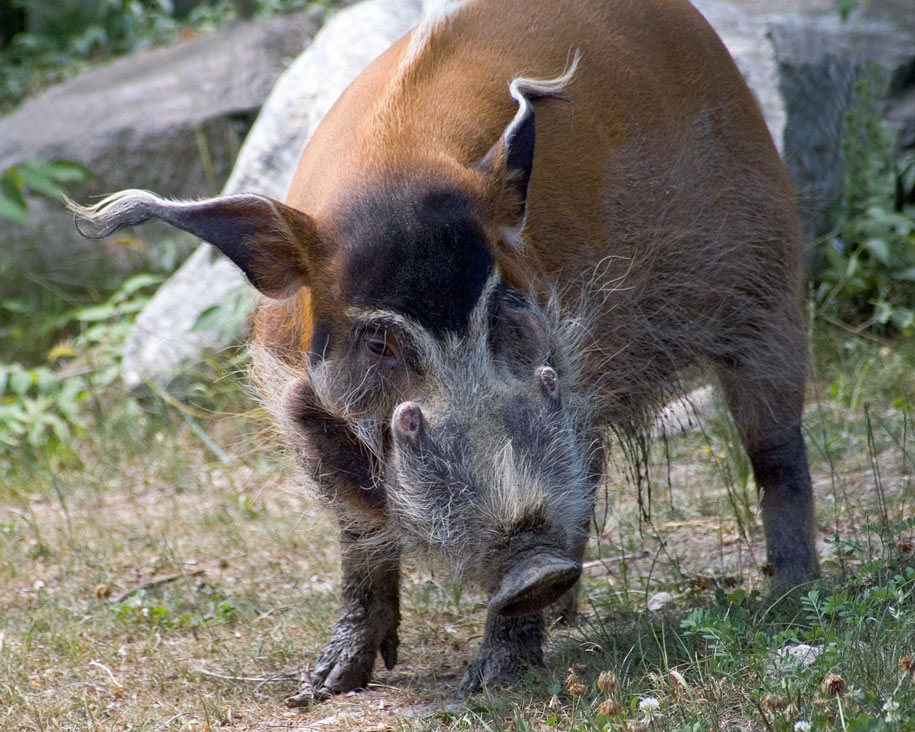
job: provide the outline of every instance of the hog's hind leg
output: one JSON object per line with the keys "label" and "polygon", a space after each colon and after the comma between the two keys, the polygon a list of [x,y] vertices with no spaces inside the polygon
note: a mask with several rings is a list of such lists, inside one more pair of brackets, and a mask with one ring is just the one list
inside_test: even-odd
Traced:
{"label": "hog's hind leg", "polygon": [[718,375],[731,413],[751,462],[759,493],[766,542],[767,562],[773,573],[773,589],[778,592],[815,578],[819,572],[815,547],[814,500],[801,425],[805,378],[804,337],[800,326],[789,317],[782,328],[759,327],[755,345],[740,357],[719,364]]}
{"label": "hog's hind leg", "polygon": [[376,656],[380,653],[387,669],[392,669],[396,663],[398,646],[400,558],[398,548],[379,544],[374,534],[344,531],[341,544],[342,570],[341,609],[331,637],[312,671],[309,685],[287,700],[288,706],[302,706],[331,695],[366,687],[370,679]]}

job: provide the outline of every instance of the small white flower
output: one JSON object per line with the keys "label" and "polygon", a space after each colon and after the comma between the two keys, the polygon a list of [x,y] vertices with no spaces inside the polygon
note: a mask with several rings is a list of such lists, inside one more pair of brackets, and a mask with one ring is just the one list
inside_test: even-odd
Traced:
{"label": "small white flower", "polygon": [[885,722],[896,722],[901,720],[901,717],[898,712],[900,706],[898,702],[893,699],[888,699],[883,705],[882,710],[885,714]]}
{"label": "small white flower", "polygon": [[800,719],[795,721],[793,726],[794,732],[810,732],[811,728],[811,723],[807,720]]}
{"label": "small white flower", "polygon": [[657,697],[651,696],[641,697],[639,701],[639,710],[645,714],[645,716],[651,718],[660,710],[660,703]]}

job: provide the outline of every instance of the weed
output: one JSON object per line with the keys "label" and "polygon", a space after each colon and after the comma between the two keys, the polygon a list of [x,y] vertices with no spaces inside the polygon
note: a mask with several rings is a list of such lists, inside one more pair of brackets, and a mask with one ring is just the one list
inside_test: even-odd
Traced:
{"label": "weed", "polygon": [[91,177],[91,173],[88,169],[76,162],[59,160],[47,163],[30,159],[6,169],[0,177],[0,218],[7,219],[18,225],[28,227],[30,222],[25,195],[28,191],[60,202],[65,197],[64,184],[83,183]]}
{"label": "weed", "polygon": [[898,168],[894,162],[895,140],[883,119],[882,107],[887,87],[887,73],[877,65],[869,65],[866,73],[855,85],[854,102],[845,117],[847,132],[842,145],[845,162],[845,190],[843,200],[836,214],[834,234],[822,248],[823,262],[811,273],[818,307],[824,315],[850,324],[856,332],[869,331],[890,335],[915,333],[915,299],[912,286],[915,276],[915,207],[898,194],[913,163]]}
{"label": "weed", "polygon": [[6,47],[0,50],[0,113],[7,112],[27,95],[48,84],[61,81],[95,63],[117,56],[175,40],[184,31],[213,29],[239,17],[239,8],[249,7],[253,14],[264,15],[298,10],[308,5],[307,0],[254,0],[250,3],[238,3],[226,0],[198,3],[183,17],[176,11],[181,5],[167,0],[142,1],[132,0],[68,0],[50,3],[39,0],[20,0],[13,4],[33,18],[35,30],[16,33]]}
{"label": "weed", "polygon": [[104,303],[74,310],[59,321],[63,327],[73,326],[78,329],[76,335],[54,346],[47,354],[47,360],[59,368],[53,370],[48,366],[25,367],[18,363],[0,364],[0,454],[17,453],[19,458],[34,464],[37,459],[59,466],[61,461],[72,463],[76,460],[70,442],[87,428],[86,406],[93,406],[97,418],[103,410],[98,401],[98,392],[111,386],[118,377],[121,353],[133,315],[143,307],[150,297],[146,292],[162,279],[148,275],[138,275],[129,279]]}

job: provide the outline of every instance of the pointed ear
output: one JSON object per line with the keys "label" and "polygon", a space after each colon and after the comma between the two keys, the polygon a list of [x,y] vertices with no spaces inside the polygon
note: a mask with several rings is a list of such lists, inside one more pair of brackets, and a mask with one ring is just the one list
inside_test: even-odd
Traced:
{"label": "pointed ear", "polygon": [[517,80],[510,85],[510,93],[519,105],[518,111],[497,142],[474,167],[490,179],[500,209],[506,212],[510,220],[502,222],[506,226],[520,228],[524,218],[527,193],[533,167],[535,140],[535,124],[534,109],[530,99],[520,91]]}
{"label": "pointed ear", "polygon": [[501,222],[503,226],[516,229],[519,234],[523,224],[528,190],[533,169],[535,145],[535,118],[533,102],[539,99],[560,99],[571,103],[571,99],[562,93],[576,72],[581,56],[578,50],[562,74],[552,79],[515,78],[509,85],[509,93],[519,106],[517,112],[495,145],[473,167],[488,177],[494,190],[496,205],[502,216],[509,219]]}
{"label": "pointed ear", "polygon": [[[309,270],[314,265],[320,244],[314,223],[307,215],[270,198],[257,195],[234,195],[196,201],[171,201],[142,190],[125,190],[110,196],[93,206],[86,208],[67,200],[67,205],[75,217],[77,227],[85,237],[100,239],[123,227],[136,225],[151,219],[159,219],[188,232],[212,244],[236,264],[259,291],[271,298],[287,298],[313,279]],[[96,230],[89,234],[79,227],[80,222],[87,223]]]}

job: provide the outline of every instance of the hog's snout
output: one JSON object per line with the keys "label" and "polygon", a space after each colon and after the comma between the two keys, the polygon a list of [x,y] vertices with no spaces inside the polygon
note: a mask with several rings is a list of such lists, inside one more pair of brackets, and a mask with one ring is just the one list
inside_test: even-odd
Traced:
{"label": "hog's snout", "polygon": [[504,575],[489,604],[489,609],[500,615],[508,617],[525,615],[542,609],[556,600],[573,586],[581,575],[582,567],[580,563],[568,557],[557,549],[550,547],[545,547],[529,551],[512,564]]}

